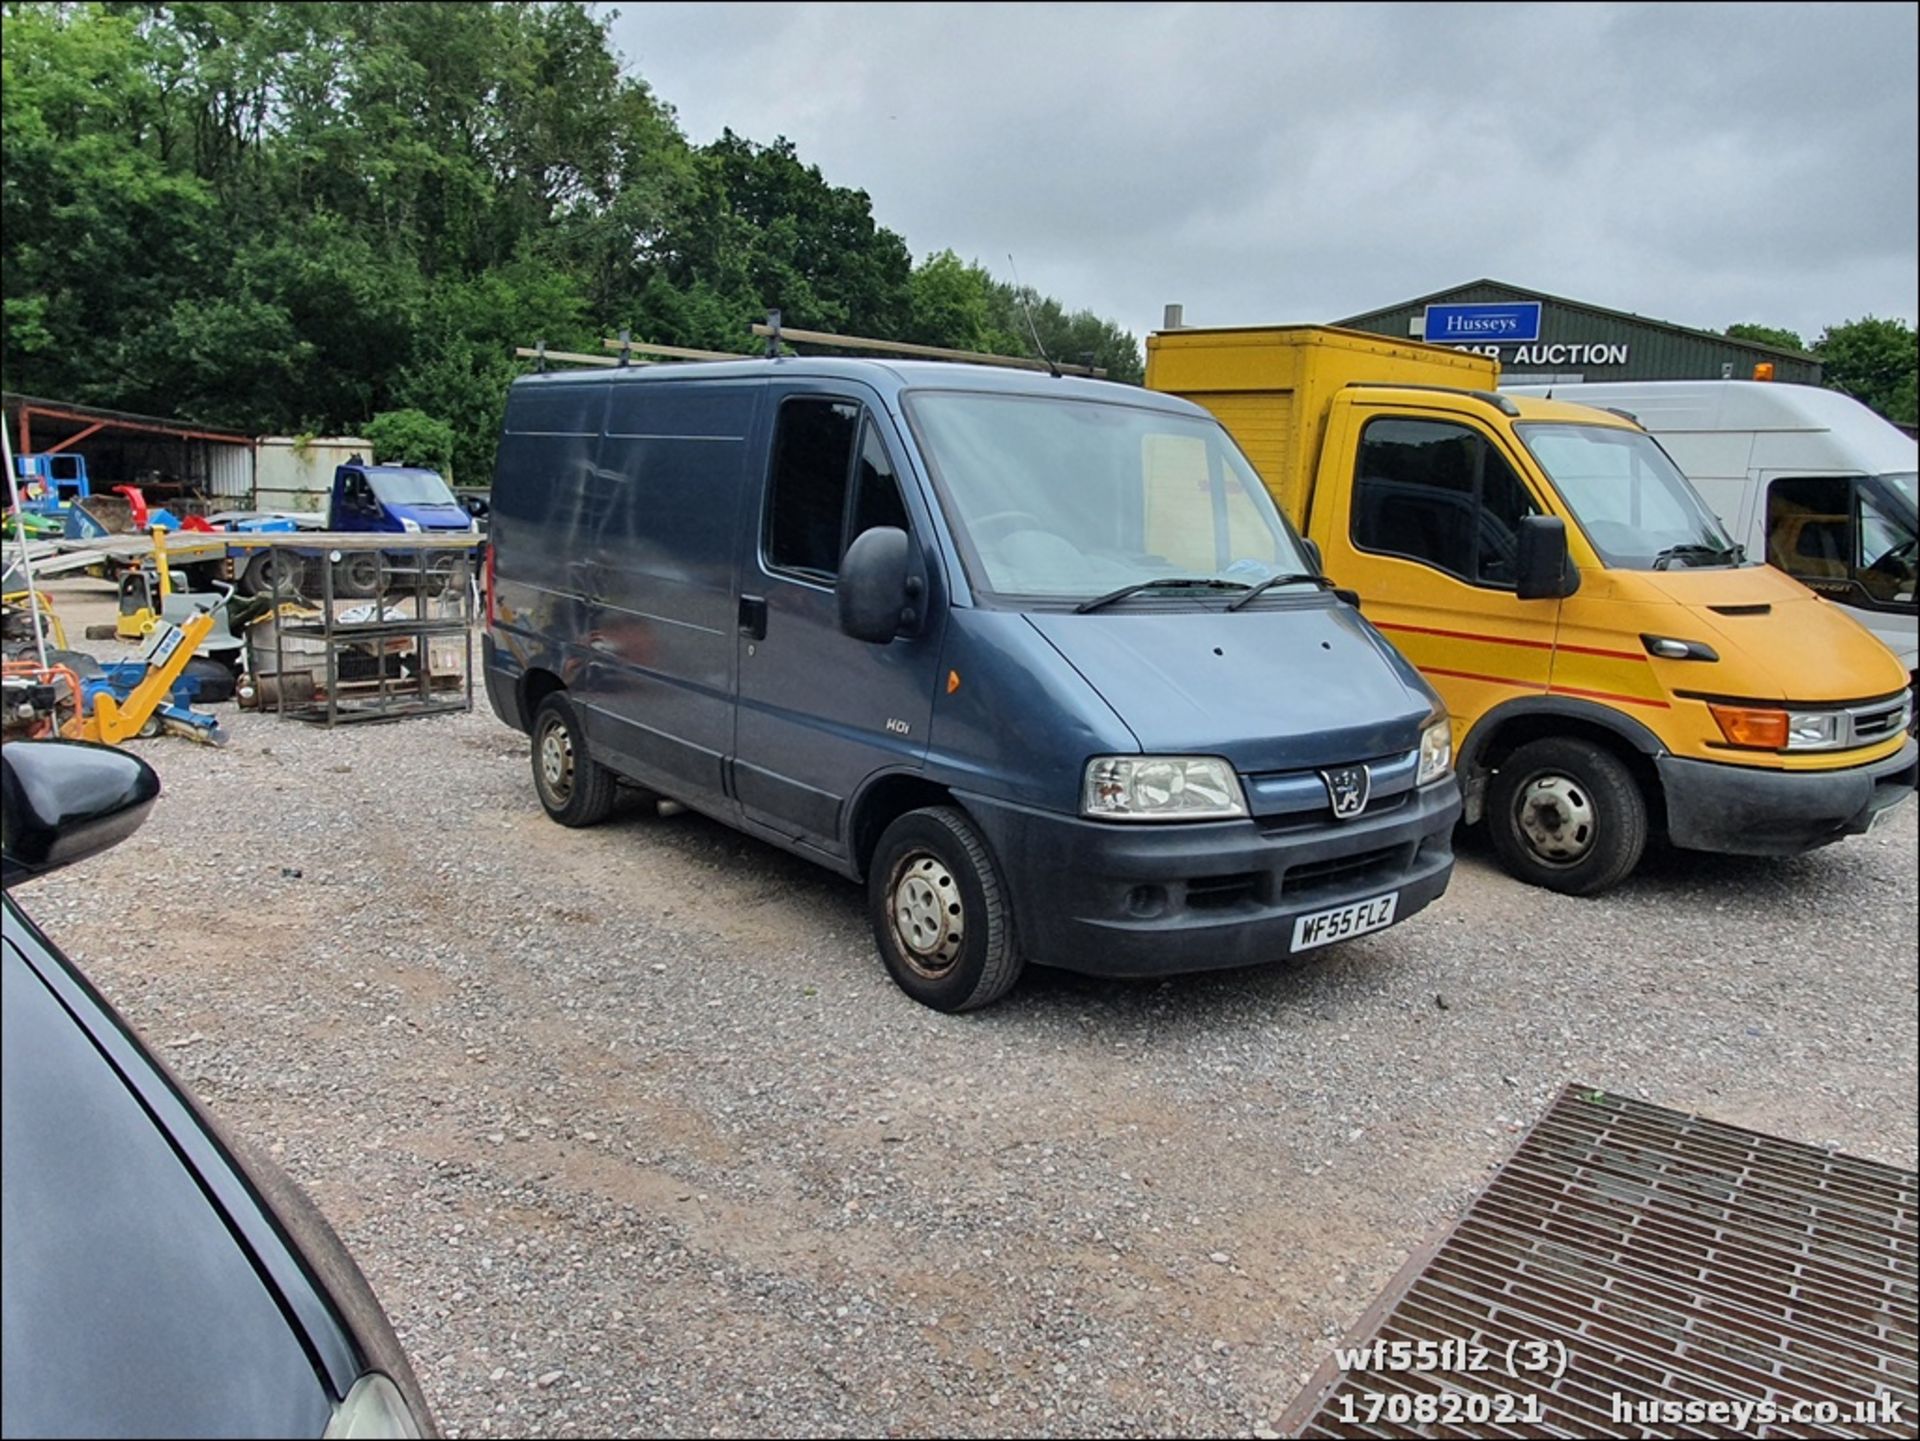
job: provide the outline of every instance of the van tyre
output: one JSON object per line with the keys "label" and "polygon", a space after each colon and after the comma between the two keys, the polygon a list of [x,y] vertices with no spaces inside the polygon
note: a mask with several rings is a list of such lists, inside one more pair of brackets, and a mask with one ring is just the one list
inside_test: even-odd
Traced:
{"label": "van tyre", "polygon": [[618,795],[614,773],[590,758],[578,713],[564,693],[547,695],[537,710],[532,731],[532,765],[535,788],[544,809],[553,820],[570,827],[590,826],[604,820],[613,810]]}
{"label": "van tyre", "polygon": [[1505,869],[1518,879],[1568,895],[1597,895],[1621,882],[1637,866],[1649,838],[1648,806],[1636,779],[1616,756],[1592,742],[1570,738],[1546,738],[1522,745],[1505,759],[1491,781],[1487,813],[1494,847]]}
{"label": "van tyre", "polygon": [[947,1013],[985,1007],[1012,988],[1022,969],[1007,892],[983,838],[964,812],[945,806],[915,810],[892,821],[880,839],[868,875],[870,917],[883,961],[900,988],[920,1003]]}

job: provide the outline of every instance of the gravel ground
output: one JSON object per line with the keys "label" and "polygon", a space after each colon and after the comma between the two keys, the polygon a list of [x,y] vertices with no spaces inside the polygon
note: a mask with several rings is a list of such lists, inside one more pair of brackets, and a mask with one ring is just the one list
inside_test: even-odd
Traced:
{"label": "gravel ground", "polygon": [[1289,968],[1120,985],[1034,969],[998,1008],[959,1018],[924,1011],[895,990],[874,955],[858,888],[696,815],[632,815],[580,833],[547,822],[530,790],[525,739],[481,713],[332,732],[222,708],[234,740],[221,752],[169,738],[138,744],[166,786],[150,822],[115,852],[19,890],[19,899],[226,1122],[276,1155],[327,1211],[383,1298],[451,1435],[1261,1433],[1414,1247],[1460,1208],[1560,1084],[1572,1079],[1906,1167],[1916,1164],[1916,826],[1912,805],[1868,837],[1784,863],[1660,856],[1603,901],[1566,899],[1509,882],[1470,845],[1445,901],[1403,925]]}

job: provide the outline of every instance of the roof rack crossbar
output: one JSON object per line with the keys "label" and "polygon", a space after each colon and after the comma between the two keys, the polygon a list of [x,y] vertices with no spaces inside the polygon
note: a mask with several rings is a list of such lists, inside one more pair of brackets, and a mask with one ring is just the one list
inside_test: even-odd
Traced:
{"label": "roof rack crossbar", "polygon": [[1491,405],[1507,416],[1518,416],[1520,411],[1511,398],[1497,392],[1463,387],[1453,387],[1429,384],[1417,384],[1386,381],[1349,381],[1344,388],[1368,388],[1405,390],[1469,396]]}
{"label": "roof rack crossbar", "polygon": [[[850,350],[867,350],[883,353],[1046,372],[1049,368],[1044,362],[1015,356],[1009,356],[783,327],[779,323],[779,312],[769,312],[769,323],[752,325],[752,333],[776,344],[782,341],[815,344]],[[1062,372],[1104,379],[1108,372],[1103,368],[1061,363],[1056,368]]]}
{"label": "roof rack crossbar", "polygon": [[671,359],[733,361],[753,358],[742,354],[661,344],[645,343],[630,339],[630,331],[622,330],[618,338],[606,338],[601,341],[603,348],[630,356],[634,354],[657,356]]}
{"label": "roof rack crossbar", "polygon": [[[535,347],[515,346],[513,352],[516,357],[534,359],[539,362],[539,369],[544,372],[549,361],[563,361],[576,364],[599,367],[618,367],[622,362],[611,357],[548,349],[542,341]],[[646,361],[633,361],[637,365],[651,364]]]}

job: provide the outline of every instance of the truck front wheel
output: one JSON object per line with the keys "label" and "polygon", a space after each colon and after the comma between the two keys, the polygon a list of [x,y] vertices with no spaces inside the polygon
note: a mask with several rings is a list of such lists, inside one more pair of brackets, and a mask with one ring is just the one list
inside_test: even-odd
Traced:
{"label": "truck front wheel", "polygon": [[1616,885],[1634,870],[1644,850],[1648,834],[1648,808],[1638,783],[1617,757],[1592,742],[1564,736],[1528,742],[1508,756],[1494,775],[1488,794],[1487,815],[1494,847],[1506,871],[1520,880],[1569,895],[1596,895]]}

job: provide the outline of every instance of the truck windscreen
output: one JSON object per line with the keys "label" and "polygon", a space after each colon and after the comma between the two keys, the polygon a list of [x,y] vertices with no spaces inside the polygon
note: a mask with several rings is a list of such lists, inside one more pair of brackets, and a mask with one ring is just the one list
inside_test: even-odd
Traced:
{"label": "truck windscreen", "polygon": [[907,409],[975,587],[997,595],[1080,601],[1143,582],[1168,581],[1151,594],[1179,594],[1175,578],[1193,583],[1191,594],[1230,594],[1276,575],[1313,571],[1256,474],[1216,421],[1126,404],[959,391],[915,391],[907,397]]}
{"label": "truck windscreen", "polygon": [[1515,427],[1605,564],[1611,568],[1637,570],[1739,565],[1745,558],[1695,490],[1651,437],[1640,431],[1608,426],[1556,423],[1524,423]]}
{"label": "truck windscreen", "polygon": [[377,497],[386,504],[413,505],[434,504],[455,505],[454,497],[440,476],[433,471],[389,469],[367,471],[370,485]]}

